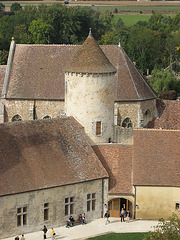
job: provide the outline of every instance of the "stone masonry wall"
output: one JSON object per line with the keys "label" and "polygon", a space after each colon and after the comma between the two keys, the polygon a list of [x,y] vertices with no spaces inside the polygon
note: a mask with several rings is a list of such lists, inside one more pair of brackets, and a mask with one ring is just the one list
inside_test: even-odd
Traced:
{"label": "stone masonry wall", "polygon": [[[6,114],[5,119],[6,122],[11,122],[13,117],[14,116],[18,114],[19,115],[20,115],[23,121],[26,120],[41,119],[42,119],[46,116],[53,118],[59,117],[64,114],[64,102],[62,101],[54,101],[46,100],[48,101],[42,100],[6,100],[5,103]],[[34,110],[35,107],[35,112]]]}
{"label": "stone masonry wall", "polygon": [[[136,128],[146,126],[148,122],[157,117],[156,100],[152,99],[154,100],[141,101],[135,102],[116,102],[114,108],[115,106],[115,111],[117,116],[115,116],[117,125],[122,126],[122,122],[127,118],[130,118],[133,128]],[[150,115],[146,115],[145,113],[148,109],[150,111]]]}
{"label": "stone masonry wall", "polygon": [[[103,216],[103,208],[104,202],[107,202],[108,188],[108,179],[100,179],[92,181],[75,184],[59,187],[57,187],[29,192],[6,196],[2,196],[0,199],[0,224],[1,222],[0,231],[0,239],[4,239],[6,237],[14,236],[20,234],[36,231],[42,229],[45,223],[48,228],[52,227],[65,226],[66,220],[70,217],[65,215],[65,198],[74,197],[74,214],[72,214],[75,219],[77,219],[80,213],[86,213],[87,220],[88,222]],[[27,206],[27,225],[17,227],[17,208],[24,207],[22,206]],[[96,193],[96,204],[95,211],[87,212],[87,194]],[[44,204],[49,202],[49,221],[44,222]]]}

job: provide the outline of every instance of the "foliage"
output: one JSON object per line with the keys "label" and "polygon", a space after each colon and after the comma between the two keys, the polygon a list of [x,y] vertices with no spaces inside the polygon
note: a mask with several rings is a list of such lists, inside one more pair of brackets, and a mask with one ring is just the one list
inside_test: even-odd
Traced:
{"label": "foliage", "polygon": [[21,10],[22,8],[22,7],[19,3],[15,2],[14,4],[13,2],[10,8],[10,11],[13,12],[17,12]]}
{"label": "foliage", "polygon": [[5,9],[5,5],[2,3],[0,3],[0,12],[3,12]]}
{"label": "foliage", "polygon": [[144,72],[148,69],[151,71],[154,67],[157,64],[161,65],[162,63],[162,56],[164,41],[163,37],[160,33],[147,28],[143,26],[138,26],[138,25],[133,27],[129,35],[129,37],[127,45],[128,51],[128,55],[130,56],[131,60],[136,62],[136,66]]}
{"label": "foliage", "polygon": [[97,240],[95,239],[100,240],[133,240],[131,239],[136,240],[141,240],[146,236],[147,236],[148,233],[110,233],[112,234],[108,234],[95,237],[92,238],[88,238],[89,240],[93,239],[91,240]]}
{"label": "foliage", "polygon": [[171,69],[166,70],[166,71],[163,69],[160,70],[156,69],[152,71],[152,75],[149,79],[148,81],[152,88],[158,93],[165,92],[165,91],[174,90],[178,93],[180,93],[180,80],[176,78],[174,74]]}
{"label": "foliage", "polygon": [[148,237],[144,238],[144,240],[176,240],[180,239],[180,220],[177,215],[172,215],[174,216],[170,217],[168,221],[164,220],[163,218],[159,220],[158,225],[155,227],[153,232],[150,232]]}
{"label": "foliage", "polygon": [[36,44],[43,44],[48,43],[48,38],[51,28],[51,26],[49,25],[41,19],[39,17],[37,20],[33,20],[30,25],[28,31],[29,29],[29,31],[32,35],[33,42]]}
{"label": "foliage", "polygon": [[8,51],[2,50],[0,50],[0,65],[6,65],[7,63]]}

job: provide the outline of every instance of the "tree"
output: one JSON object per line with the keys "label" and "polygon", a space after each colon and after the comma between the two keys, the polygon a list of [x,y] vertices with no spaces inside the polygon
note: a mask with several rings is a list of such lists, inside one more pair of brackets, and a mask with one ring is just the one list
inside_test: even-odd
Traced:
{"label": "tree", "polygon": [[146,72],[148,68],[151,71],[156,65],[160,65],[162,68],[162,56],[164,49],[165,41],[161,33],[156,31],[154,31],[145,27],[141,26],[137,25],[139,26],[134,26],[130,31],[129,38],[127,42],[127,52],[130,57],[132,61],[135,61],[137,66],[141,71]]}
{"label": "tree", "polygon": [[0,14],[2,11],[3,13],[5,9],[5,5],[1,3],[0,4]]}
{"label": "tree", "polygon": [[171,69],[166,70],[166,71],[163,69],[160,70],[156,69],[152,71],[152,75],[149,79],[148,81],[152,88],[158,93],[165,92],[165,91],[174,90],[178,93],[180,93],[180,80],[176,78],[174,74]]}
{"label": "tree", "polygon": [[29,31],[32,35],[33,42],[36,44],[43,44],[48,43],[48,39],[49,33],[51,29],[51,26],[49,25],[41,19],[39,17],[37,20],[33,20],[30,25],[28,31],[29,29]]}
{"label": "tree", "polygon": [[10,8],[10,11],[15,13],[16,12],[20,11],[22,8],[22,6],[18,3],[16,2],[12,4]]}
{"label": "tree", "polygon": [[148,237],[144,238],[144,240],[176,240],[180,239],[180,230],[179,232],[180,226],[180,218],[178,218],[178,216],[174,214],[172,217],[170,217],[168,221],[164,220],[163,218],[159,220],[158,225],[154,227],[154,231],[150,232]]}
{"label": "tree", "polygon": [[9,51],[1,50],[0,51],[0,65],[6,65],[7,64],[8,52]]}

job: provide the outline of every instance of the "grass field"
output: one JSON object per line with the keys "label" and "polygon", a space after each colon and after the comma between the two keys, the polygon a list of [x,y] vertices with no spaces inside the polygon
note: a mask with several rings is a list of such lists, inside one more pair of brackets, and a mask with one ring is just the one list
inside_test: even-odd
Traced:
{"label": "grass field", "polygon": [[117,22],[120,17],[121,19],[124,23],[126,26],[130,26],[135,24],[139,21],[148,21],[150,19],[151,15],[144,15],[141,14],[137,15],[114,15],[114,16],[113,20],[115,24]]}
{"label": "grass field", "polygon": [[91,240],[142,240],[146,235],[147,237],[148,233],[114,233],[110,234],[103,235],[96,237],[92,238],[88,238],[89,240],[93,239]]}
{"label": "grass field", "polygon": [[[143,2],[131,1],[69,1],[69,5],[65,5],[68,6],[89,6],[96,10],[104,11],[108,10],[113,12],[116,7],[119,13],[120,14],[124,14],[128,15],[133,14],[137,14],[138,15],[141,11],[144,14],[150,15],[153,12],[151,11],[160,12],[164,14],[175,15],[179,12],[180,12],[180,1],[147,1]],[[6,1],[2,1],[2,3],[6,6],[6,10],[7,12],[10,8],[11,4],[14,2],[19,2],[23,7],[27,5],[33,5],[37,6],[41,4],[48,4],[59,3],[64,4],[64,1],[48,1],[44,0],[46,1],[9,1],[11,2]]]}
{"label": "grass field", "polygon": [[119,9],[118,10],[118,12],[125,13],[139,13],[141,10],[144,13],[152,13],[152,11],[166,13],[173,13],[175,14],[179,12],[180,10],[180,5],[145,5],[140,5],[136,4],[132,5],[127,5],[123,4],[125,5],[107,6],[102,6],[98,5],[98,6],[95,5],[96,8],[103,11],[107,10],[114,11],[115,8]]}

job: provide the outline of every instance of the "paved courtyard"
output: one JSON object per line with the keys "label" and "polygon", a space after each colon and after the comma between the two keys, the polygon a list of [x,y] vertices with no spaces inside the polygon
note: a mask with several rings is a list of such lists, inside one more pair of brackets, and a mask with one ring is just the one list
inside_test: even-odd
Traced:
{"label": "paved courtyard", "polygon": [[[101,218],[89,223],[86,225],[79,225],[74,227],[68,228],[64,227],[66,226],[55,228],[54,229],[56,233],[56,238],[54,239],[69,240],[77,239],[79,240],[88,239],[86,238],[101,235],[107,233],[116,232],[116,233],[137,232],[147,232],[153,230],[153,226],[157,225],[158,221],[146,220],[133,220],[129,222],[131,223],[122,222],[121,224],[120,218],[110,218],[110,223],[106,225],[105,224],[106,220]],[[28,240],[42,240],[43,238],[43,233],[42,231],[38,231],[33,233],[25,234],[25,239]],[[47,233],[47,239],[51,239],[51,229],[49,229]],[[14,240],[14,239],[16,235],[15,233],[14,237],[4,239],[7,240]]]}

